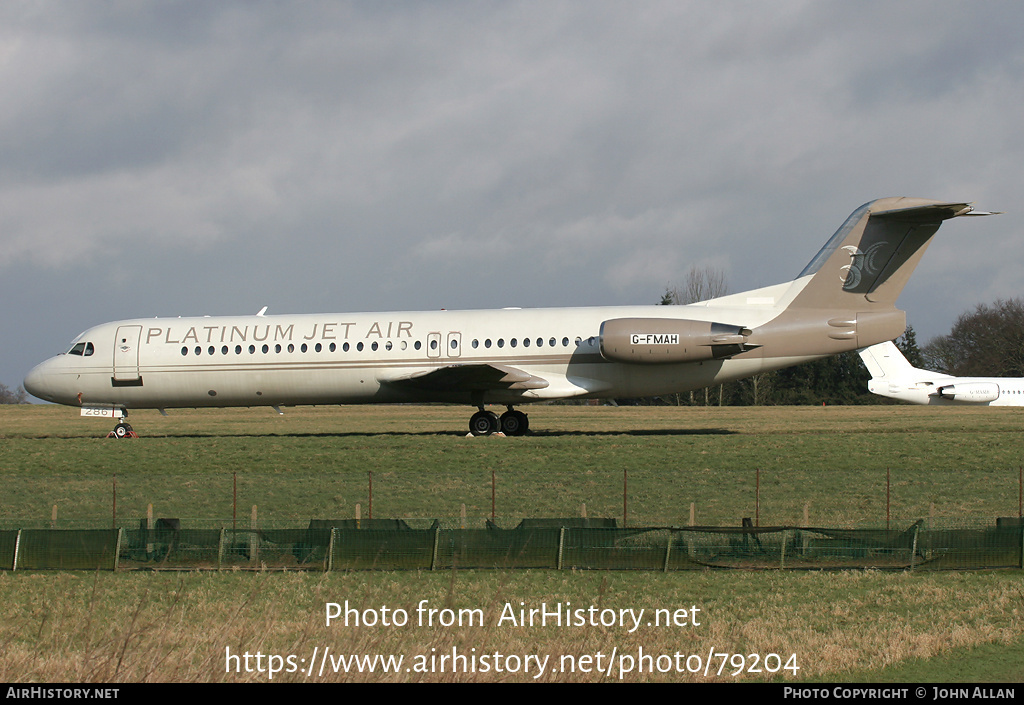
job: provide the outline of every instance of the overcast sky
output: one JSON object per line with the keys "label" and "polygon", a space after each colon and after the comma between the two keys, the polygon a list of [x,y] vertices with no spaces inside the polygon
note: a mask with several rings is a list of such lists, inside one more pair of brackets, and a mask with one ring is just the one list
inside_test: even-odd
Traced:
{"label": "overcast sky", "polygon": [[898,302],[923,342],[948,331],[956,317],[979,303],[1022,295],[1024,200],[1024,3],[1016,2],[416,2],[60,2],[4,0],[0,10],[0,382],[16,388],[33,364],[62,351],[78,332],[101,322],[131,317],[268,313],[652,304],[694,264],[722,269],[732,292],[791,280],[856,206],[881,196],[966,200],[1006,215],[945,223]]}

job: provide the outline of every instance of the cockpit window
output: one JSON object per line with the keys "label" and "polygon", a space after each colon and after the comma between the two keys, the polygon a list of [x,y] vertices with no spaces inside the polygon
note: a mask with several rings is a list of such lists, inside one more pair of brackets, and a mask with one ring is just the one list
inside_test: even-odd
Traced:
{"label": "cockpit window", "polygon": [[90,342],[78,342],[66,354],[84,356],[91,356],[94,352],[94,345]]}

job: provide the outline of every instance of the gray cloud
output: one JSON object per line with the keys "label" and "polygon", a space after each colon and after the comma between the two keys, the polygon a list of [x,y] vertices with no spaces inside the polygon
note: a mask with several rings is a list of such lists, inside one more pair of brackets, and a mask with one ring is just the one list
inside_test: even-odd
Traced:
{"label": "gray cloud", "polygon": [[793,277],[850,211],[870,198],[893,195],[974,200],[1010,215],[950,224],[941,232],[900,302],[924,339],[944,332],[958,313],[982,301],[1019,294],[1015,265],[1024,254],[1018,231],[1024,51],[1014,35],[1024,12],[1011,3],[803,3],[744,4],[498,3],[53,3],[0,5],[0,287],[5,303],[0,381],[9,385],[89,324],[131,316],[271,311],[354,310],[650,303],[693,262],[712,262],[726,270],[733,291]]}

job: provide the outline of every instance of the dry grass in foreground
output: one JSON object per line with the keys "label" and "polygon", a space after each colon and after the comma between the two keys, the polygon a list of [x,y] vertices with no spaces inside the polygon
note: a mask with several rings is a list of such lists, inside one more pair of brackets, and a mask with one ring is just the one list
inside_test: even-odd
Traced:
{"label": "dry grass in foreground", "polygon": [[[874,672],[910,659],[926,659],[984,643],[1018,649],[1024,630],[1024,603],[1019,572],[915,574],[874,572],[662,574],[522,572],[464,572],[457,573],[243,574],[45,574],[0,576],[0,593],[9,611],[0,628],[0,680],[11,682],[264,682],[272,654],[282,657],[274,681],[533,681],[538,662],[525,657],[547,658],[540,681],[658,680],[669,681],[735,680],[731,675],[712,676],[656,671],[682,663],[663,656],[717,653],[794,656],[799,672],[741,674],[741,680],[841,680],[847,671]],[[325,626],[325,603],[347,601],[361,609],[406,609],[413,623],[420,600],[433,608],[480,610],[484,625],[440,627],[346,627],[339,621]],[[578,608],[647,610],[635,632],[620,626],[497,626],[505,605],[528,608],[567,602]],[[328,647],[331,655],[402,656],[398,672],[354,672],[305,675],[309,661]],[[699,607],[699,626],[647,627],[650,610],[686,608]],[[454,652],[477,659],[477,671],[454,673],[439,658]],[[654,674],[618,671],[642,651],[651,656]],[[236,655],[251,654],[249,673],[241,659],[228,671],[227,650]],[[518,672],[510,672],[516,660],[495,661],[494,654],[518,658]],[[599,653],[610,673],[597,673]],[[417,662],[429,667],[426,673],[416,672]],[[492,665],[483,673],[485,655]]]}

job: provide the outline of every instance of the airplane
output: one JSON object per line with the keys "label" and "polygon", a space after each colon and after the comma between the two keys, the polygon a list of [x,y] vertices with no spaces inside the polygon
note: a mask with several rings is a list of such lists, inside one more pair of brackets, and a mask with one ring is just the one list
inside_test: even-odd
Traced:
{"label": "airplane", "polygon": [[[988,215],[967,203],[896,197],[870,201],[854,211],[793,281],[683,306],[643,306],[330,314],[266,315],[266,307],[254,316],[135,319],[97,325],[76,337],[67,351],[35,366],[24,380],[25,389],[42,400],[79,407],[82,415],[120,419],[110,435],[122,438],[136,435],[127,421],[128,410],[213,407],[287,406],[337,404],[443,402],[476,406],[468,426],[472,435],[522,435],[529,430],[528,416],[515,406],[548,400],[651,396],[695,390],[894,339],[905,331],[905,312],[894,307],[896,299],[943,220],[965,215]],[[484,407],[489,404],[508,408],[500,417]]]}
{"label": "airplane", "polygon": [[872,376],[867,387],[872,393],[917,404],[940,405],[1024,406],[1024,378],[957,377],[913,367],[891,340],[864,349],[858,352]]}

